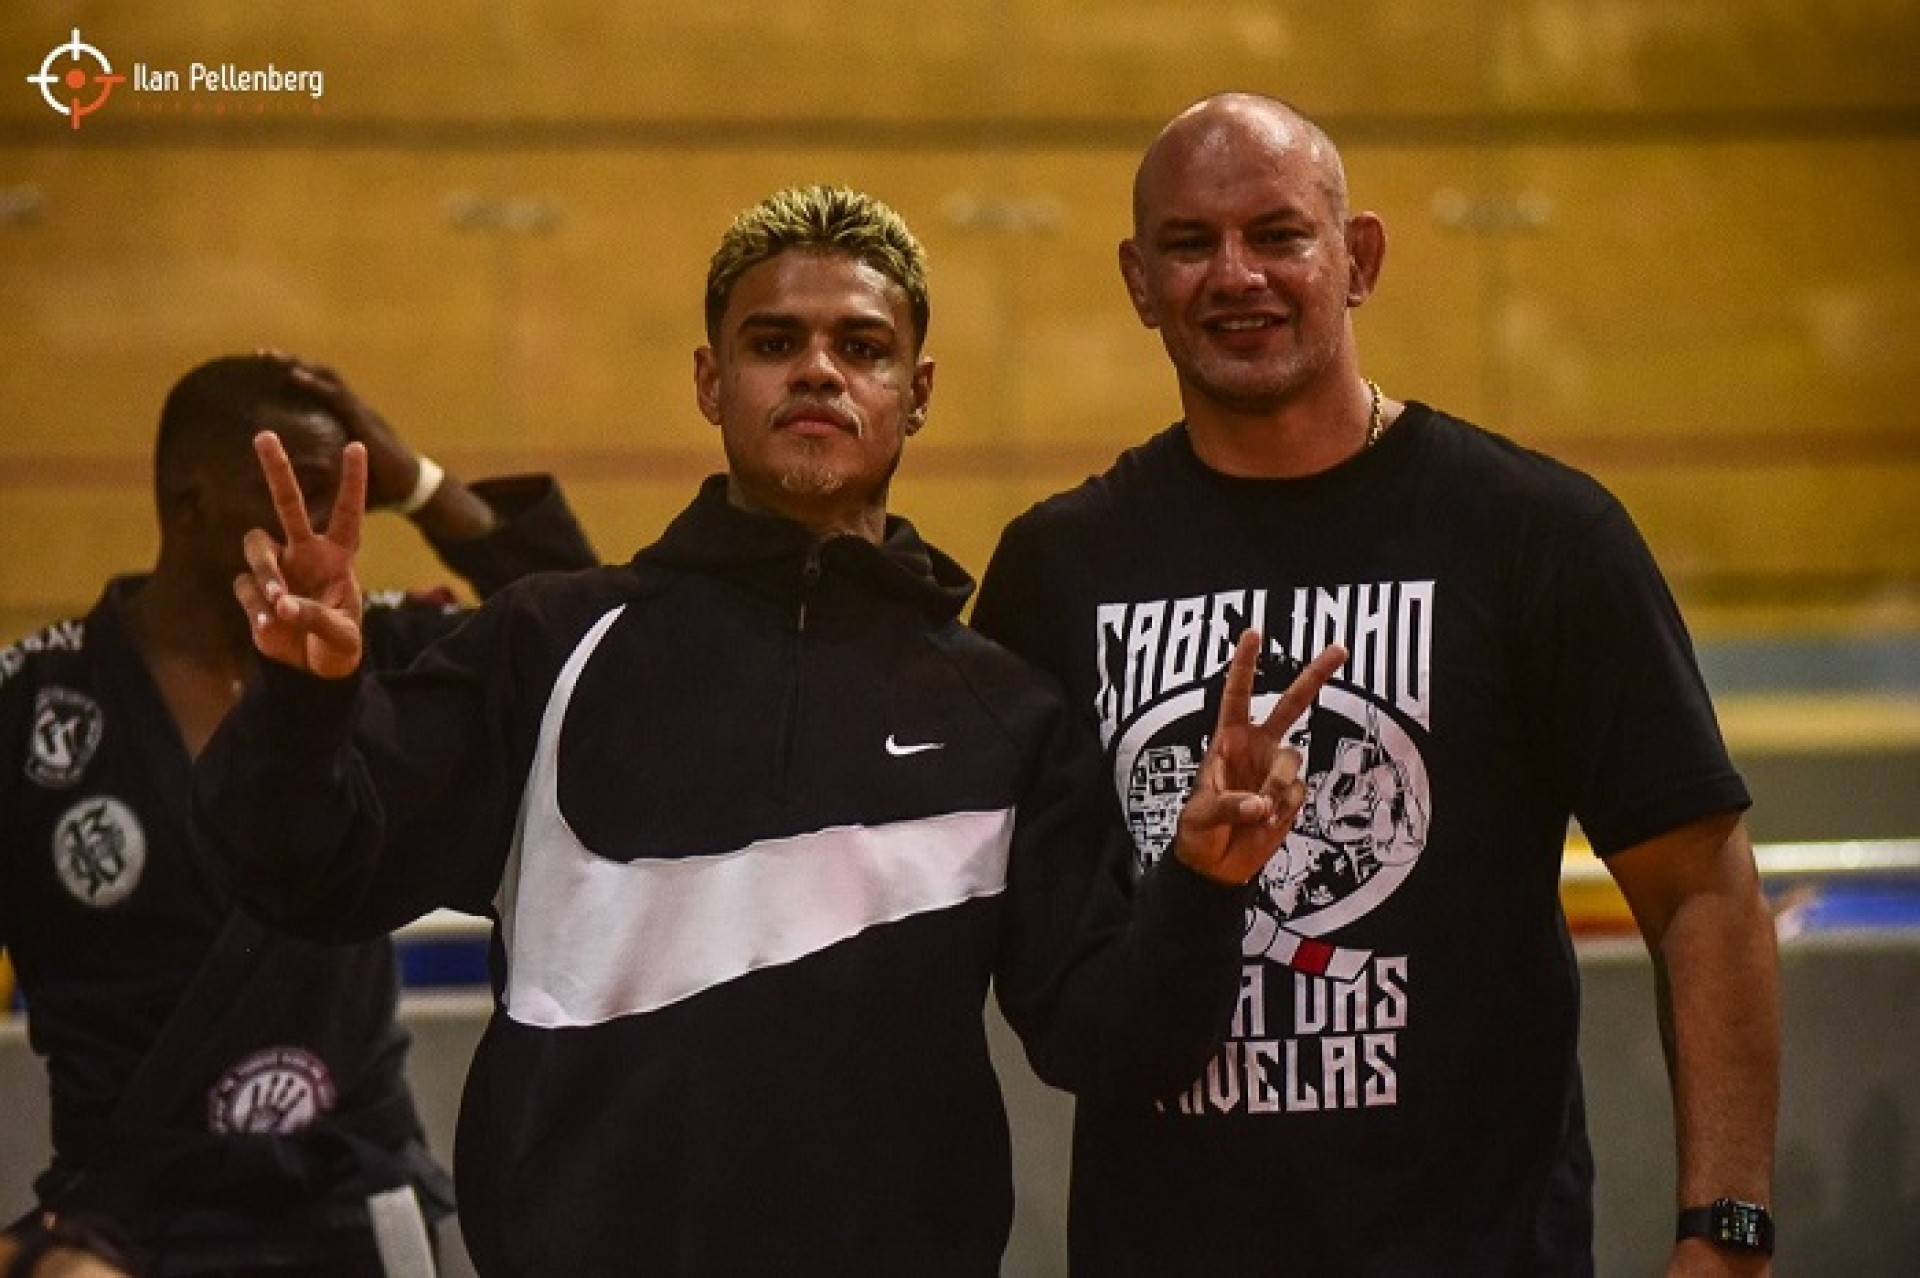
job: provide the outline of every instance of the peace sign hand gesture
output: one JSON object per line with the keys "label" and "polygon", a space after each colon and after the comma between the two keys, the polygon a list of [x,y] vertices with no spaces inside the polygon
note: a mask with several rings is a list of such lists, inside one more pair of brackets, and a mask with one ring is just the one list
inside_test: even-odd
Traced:
{"label": "peace sign hand gesture", "polygon": [[283,545],[259,528],[248,531],[243,544],[249,571],[235,577],[234,593],[247,613],[256,648],[263,656],[324,678],[344,678],[356,669],[361,661],[363,603],[354,568],[365,510],[367,471],[366,447],[357,441],[345,445],[339,487],[324,533],[314,532],[294,470],[277,434],[262,430],[253,440],[285,540]]}
{"label": "peace sign hand gesture", "polygon": [[1347,658],[1346,650],[1333,644],[1316,656],[1285,691],[1262,723],[1251,720],[1252,695],[1263,638],[1257,630],[1242,633],[1229,664],[1217,724],[1177,827],[1173,852],[1191,869],[1219,883],[1237,887],[1252,880],[1282,844],[1306,798],[1300,751],[1282,745],[1293,724],[1309,710],[1325,683]]}

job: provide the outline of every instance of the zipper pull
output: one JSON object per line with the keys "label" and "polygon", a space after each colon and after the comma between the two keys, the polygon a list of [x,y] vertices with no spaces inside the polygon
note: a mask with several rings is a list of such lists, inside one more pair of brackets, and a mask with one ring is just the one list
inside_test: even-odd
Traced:
{"label": "zipper pull", "polygon": [[803,564],[802,575],[803,589],[797,613],[796,630],[801,632],[805,630],[808,610],[812,596],[821,578],[823,570],[821,561],[822,543],[816,542],[809,548]]}

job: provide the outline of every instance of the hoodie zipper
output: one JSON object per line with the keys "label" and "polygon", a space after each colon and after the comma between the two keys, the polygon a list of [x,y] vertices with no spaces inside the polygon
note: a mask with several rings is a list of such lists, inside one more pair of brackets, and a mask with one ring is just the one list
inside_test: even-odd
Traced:
{"label": "hoodie zipper", "polygon": [[787,702],[780,739],[778,761],[778,791],[784,799],[788,792],[793,751],[802,704],[804,652],[809,609],[822,575],[821,542],[809,546],[802,570],[802,586],[789,643],[789,670]]}

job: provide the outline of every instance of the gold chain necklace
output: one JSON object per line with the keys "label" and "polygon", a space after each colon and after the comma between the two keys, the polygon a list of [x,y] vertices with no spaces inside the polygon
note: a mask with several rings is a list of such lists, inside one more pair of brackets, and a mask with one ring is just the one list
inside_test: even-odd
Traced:
{"label": "gold chain necklace", "polygon": [[1383,410],[1382,392],[1378,384],[1370,379],[1365,379],[1364,383],[1370,394],[1370,404],[1367,433],[1362,451],[1372,448],[1382,436],[1386,425]]}

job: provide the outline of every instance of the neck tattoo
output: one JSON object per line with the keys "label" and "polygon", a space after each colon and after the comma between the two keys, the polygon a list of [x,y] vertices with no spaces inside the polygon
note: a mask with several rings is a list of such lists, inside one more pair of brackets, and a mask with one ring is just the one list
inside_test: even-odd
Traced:
{"label": "neck tattoo", "polygon": [[1382,436],[1386,427],[1381,390],[1376,382],[1368,379],[1364,381],[1370,395],[1370,403],[1367,432],[1363,446],[1363,451],[1372,448]]}

